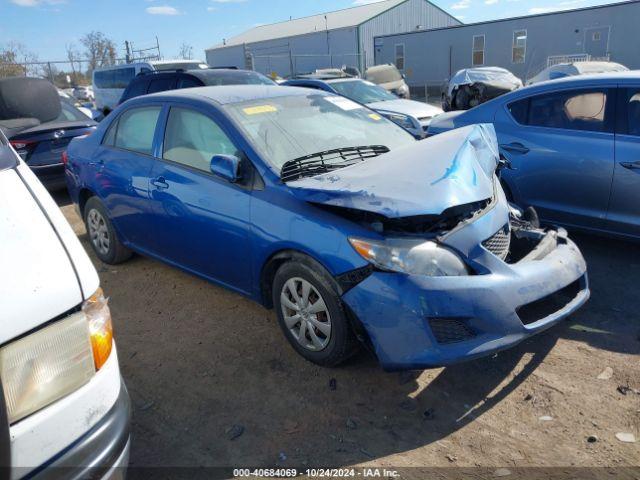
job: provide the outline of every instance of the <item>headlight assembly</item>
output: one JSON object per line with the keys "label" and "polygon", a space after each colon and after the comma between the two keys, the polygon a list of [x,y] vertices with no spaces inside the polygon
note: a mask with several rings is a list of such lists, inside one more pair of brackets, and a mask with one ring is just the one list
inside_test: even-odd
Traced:
{"label": "headlight assembly", "polygon": [[7,344],[0,349],[0,372],[9,422],[14,423],[75,391],[89,381],[108,359],[112,349],[112,332],[110,311],[100,288],[90,299],[83,303],[81,311],[53,323],[35,332]]}
{"label": "headlight assembly", "polygon": [[414,129],[418,128],[413,120],[410,116],[402,114],[392,113],[382,113],[383,117],[384,116],[398,125],[406,129]]}
{"label": "headlight assembly", "polygon": [[454,252],[432,241],[408,239],[388,239],[384,241],[376,241],[351,238],[349,240],[354,249],[366,260],[378,268],[385,270],[416,275],[422,275],[439,277],[446,276],[465,276],[469,274],[467,266]]}

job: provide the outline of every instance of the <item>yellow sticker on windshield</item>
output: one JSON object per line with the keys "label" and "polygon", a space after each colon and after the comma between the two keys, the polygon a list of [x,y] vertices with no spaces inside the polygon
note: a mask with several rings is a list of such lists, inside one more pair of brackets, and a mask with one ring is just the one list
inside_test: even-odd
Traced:
{"label": "yellow sticker on windshield", "polygon": [[369,117],[370,118],[376,121],[379,121],[383,118],[379,115],[374,113],[368,115]]}
{"label": "yellow sticker on windshield", "polygon": [[259,105],[261,106],[248,107],[243,109],[243,112],[247,115],[253,115],[267,113],[277,112],[277,108],[271,105]]}

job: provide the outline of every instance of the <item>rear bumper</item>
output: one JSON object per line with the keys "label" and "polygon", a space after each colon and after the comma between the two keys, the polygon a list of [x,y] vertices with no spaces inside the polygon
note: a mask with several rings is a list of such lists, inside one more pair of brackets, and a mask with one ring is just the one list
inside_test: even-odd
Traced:
{"label": "rear bumper", "polygon": [[[574,243],[567,239],[541,260],[521,262],[513,265],[506,265],[500,272],[462,277],[432,277],[376,272],[344,295],[343,299],[367,331],[382,366],[388,370],[427,368],[448,365],[485,356],[510,347],[554,325],[575,311],[587,301],[590,295],[585,261]],[[567,296],[561,296],[566,290]]]}
{"label": "rear bumper", "polygon": [[31,478],[40,479],[60,478],[73,479],[101,479],[124,478],[129,458],[131,405],[129,395],[124,383],[122,380],[120,393],[114,405],[104,417],[88,432],[45,465],[40,468]]}

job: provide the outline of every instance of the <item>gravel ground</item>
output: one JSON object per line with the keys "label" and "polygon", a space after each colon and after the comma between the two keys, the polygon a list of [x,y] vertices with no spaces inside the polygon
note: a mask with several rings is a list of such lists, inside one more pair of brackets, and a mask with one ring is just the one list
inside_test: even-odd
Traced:
{"label": "gravel ground", "polygon": [[364,352],[339,369],[323,369],[306,362],[292,350],[278,328],[274,313],[240,296],[158,262],[138,256],[116,268],[102,264],[92,253],[81,221],[63,196],[57,200],[94,261],[110,300],[122,372],[134,403],[131,466],[306,466],[449,467],[609,467],[640,466],[640,443],[623,443],[616,438],[616,433],[631,433],[640,440],[640,318],[637,304],[640,292],[640,245],[574,234],[589,263],[593,299],[567,322],[495,357],[448,368],[400,374],[384,373],[371,355]]}

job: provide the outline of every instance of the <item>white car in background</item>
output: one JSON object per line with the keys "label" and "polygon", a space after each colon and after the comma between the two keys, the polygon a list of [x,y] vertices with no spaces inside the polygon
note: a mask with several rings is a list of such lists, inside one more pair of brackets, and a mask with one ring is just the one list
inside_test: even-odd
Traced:
{"label": "white car in background", "polygon": [[571,76],[604,73],[628,71],[629,69],[625,66],[615,62],[603,61],[580,61],[582,62],[564,63],[553,65],[545,69],[534,77],[527,81],[526,85],[532,85],[541,82]]}
{"label": "white car in background", "polygon": [[129,456],[130,399],[120,373],[109,308],[100,286],[97,273],[76,236],[49,194],[28,167],[17,155],[0,130],[0,278],[0,449],[0,466],[11,466],[11,478],[35,476],[52,467],[72,467],[67,476],[75,478],[121,478]]}
{"label": "white car in background", "polygon": [[73,89],[73,97],[80,101],[85,101],[90,102],[94,101],[94,94],[92,86],[78,86]]}

